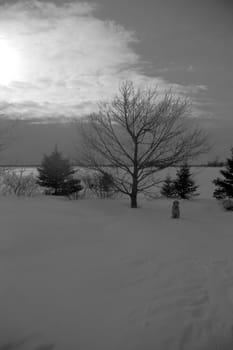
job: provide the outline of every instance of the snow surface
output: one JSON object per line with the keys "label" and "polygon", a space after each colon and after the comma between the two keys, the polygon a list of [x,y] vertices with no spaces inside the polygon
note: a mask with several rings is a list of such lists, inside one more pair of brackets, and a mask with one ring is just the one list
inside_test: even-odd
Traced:
{"label": "snow surface", "polygon": [[217,202],[212,198],[212,186],[210,179],[216,177],[217,169],[204,169],[195,175],[200,184],[200,197],[190,201],[181,201],[181,220],[170,219],[172,201],[164,199],[141,202],[141,209],[129,209],[127,200],[87,200],[71,201],[61,198],[38,196],[34,198],[18,198],[0,197],[0,282],[0,345],[10,341],[18,341],[25,337],[29,337],[22,346],[16,349],[39,350],[50,350],[42,344],[54,344],[54,350],[233,350],[233,213],[223,211]]}

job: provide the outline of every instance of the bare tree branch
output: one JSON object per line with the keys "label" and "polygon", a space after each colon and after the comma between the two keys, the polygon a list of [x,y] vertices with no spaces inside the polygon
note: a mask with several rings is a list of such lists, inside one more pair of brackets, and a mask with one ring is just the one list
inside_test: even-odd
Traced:
{"label": "bare tree branch", "polygon": [[111,102],[100,105],[99,113],[93,115],[77,124],[82,136],[82,153],[78,160],[80,164],[106,173],[106,167],[114,178],[116,188],[121,192],[130,196],[131,200],[131,207],[137,207],[137,193],[146,192],[159,181],[154,175],[159,171],[167,167],[174,166],[197,156],[209,150],[206,134],[200,128],[192,126],[190,115],[190,103],[185,99],[175,98],[169,90],[162,98],[157,89],[136,89],[132,82],[127,81],[120,86],[119,93]]}

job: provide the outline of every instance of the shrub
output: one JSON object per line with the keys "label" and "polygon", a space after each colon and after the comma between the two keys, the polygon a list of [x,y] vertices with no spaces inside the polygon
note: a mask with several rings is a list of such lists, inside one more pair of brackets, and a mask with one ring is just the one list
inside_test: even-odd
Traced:
{"label": "shrub", "polygon": [[222,204],[225,210],[229,211],[233,211],[233,200],[231,199],[227,199],[223,200]]}
{"label": "shrub", "polygon": [[63,188],[62,188],[60,193],[61,195],[66,196],[71,199],[78,199],[79,195],[78,197],[79,192],[83,189],[83,186],[81,184],[81,180],[73,178],[69,179],[65,182]]}
{"label": "shrub", "polygon": [[31,173],[32,174],[26,174],[24,169],[19,170],[9,170],[2,174],[1,187],[1,191],[3,195],[29,196],[32,196],[38,193],[39,193],[39,187],[37,183],[36,177]]}
{"label": "shrub", "polygon": [[96,173],[92,175],[88,175],[82,179],[85,184],[86,188],[90,190],[93,194],[99,198],[108,198],[113,197],[116,193],[117,192],[114,186],[114,179],[112,175],[108,173],[104,172],[106,173]]}

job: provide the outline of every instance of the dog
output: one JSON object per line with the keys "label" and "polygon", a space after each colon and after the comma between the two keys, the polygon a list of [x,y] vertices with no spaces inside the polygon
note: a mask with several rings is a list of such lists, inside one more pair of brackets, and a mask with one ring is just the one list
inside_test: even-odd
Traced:
{"label": "dog", "polygon": [[172,218],[180,218],[180,217],[179,201],[178,200],[174,200],[173,202],[172,209]]}

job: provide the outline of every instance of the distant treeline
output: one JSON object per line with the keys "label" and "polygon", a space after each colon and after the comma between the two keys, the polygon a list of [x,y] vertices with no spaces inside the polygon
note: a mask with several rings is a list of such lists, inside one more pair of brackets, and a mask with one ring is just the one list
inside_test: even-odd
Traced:
{"label": "distant treeline", "polygon": [[[217,161],[213,160],[215,161],[210,161],[206,163],[194,164],[196,163],[190,163],[190,166],[193,167],[224,167],[226,164],[226,162],[222,161]],[[35,165],[35,164],[26,165],[16,164],[15,165],[13,164],[7,165],[9,164],[0,164],[0,169],[3,168],[36,168],[40,167],[40,164]],[[79,168],[83,168],[83,166],[78,164],[74,164],[73,166]],[[104,165],[101,167],[110,168],[113,166],[109,165]],[[176,168],[183,166],[181,165],[177,165]],[[150,167],[151,165],[147,166]],[[156,166],[155,164],[154,166]]]}
{"label": "distant treeline", "polygon": [[13,168],[11,169],[20,168],[37,168],[41,165],[33,165],[35,164],[30,165],[26,164],[28,165],[14,164],[16,165],[12,164],[0,164],[0,170],[1,168],[3,169],[10,168],[8,169]]}
{"label": "distant treeline", "polygon": [[213,160],[199,166],[212,167],[222,167],[226,166],[227,162],[226,164],[226,161],[220,161],[217,159]]}

